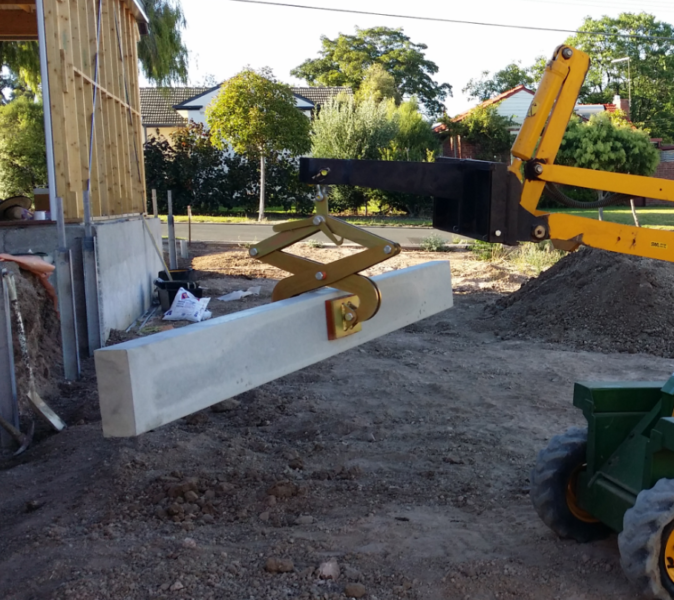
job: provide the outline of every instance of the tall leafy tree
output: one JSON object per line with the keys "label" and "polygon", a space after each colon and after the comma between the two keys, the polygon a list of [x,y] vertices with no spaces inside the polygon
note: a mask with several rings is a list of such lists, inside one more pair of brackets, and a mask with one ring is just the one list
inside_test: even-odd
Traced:
{"label": "tall leafy tree", "polygon": [[491,76],[489,71],[483,71],[481,75],[480,79],[470,79],[461,92],[468,95],[471,100],[477,100],[481,102],[492,98],[519,85],[532,86],[537,81],[535,73],[532,73],[532,68],[521,68],[521,61],[511,63]]}
{"label": "tall leafy tree", "polygon": [[414,43],[401,29],[393,29],[385,27],[377,27],[368,29],[356,29],[356,33],[352,35],[341,34],[334,40],[322,35],[321,40],[322,47],[319,58],[309,59],[291,71],[292,75],[305,80],[311,85],[336,86],[349,86],[357,92],[365,80],[369,68],[374,64],[380,64],[394,79],[399,98],[415,96],[429,114],[440,114],[444,108],[443,101],[447,96],[451,96],[452,88],[448,83],[439,84],[431,77],[439,72],[437,65],[425,57],[426,45]]}
{"label": "tall leafy tree", "polygon": [[144,4],[149,23],[149,33],[141,38],[138,50],[140,64],[146,78],[160,86],[164,86],[178,83],[186,85],[188,77],[188,51],[182,40],[182,32],[187,24],[181,7],[180,0],[145,0]]}
{"label": "tall leafy tree", "polygon": [[25,95],[21,95],[6,105],[0,107],[0,197],[22,194],[31,194],[33,188],[46,185],[47,177],[46,154],[42,104]]}
{"label": "tall leafy tree", "polygon": [[[629,57],[632,101],[630,111],[631,120],[650,129],[653,136],[674,140],[674,41],[674,27],[667,23],[659,21],[652,15],[643,12],[639,14],[624,13],[616,18],[606,17],[599,19],[586,18],[579,30],[606,32],[606,36],[579,34],[569,37],[567,43],[589,54],[592,62],[579,100],[586,103],[610,103],[615,93],[628,98],[628,72],[626,62],[612,63],[617,59]],[[623,38],[610,34],[626,34],[643,36],[649,39]]]}
{"label": "tall leafy tree", "polygon": [[223,84],[217,97],[207,109],[207,120],[214,145],[224,150],[228,145],[235,152],[260,161],[260,191],[259,220],[264,219],[265,203],[265,172],[267,159],[275,160],[284,154],[297,155],[308,151],[310,147],[310,120],[296,108],[294,97],[290,87],[277,81],[269,69],[264,69],[259,72],[246,69]]}

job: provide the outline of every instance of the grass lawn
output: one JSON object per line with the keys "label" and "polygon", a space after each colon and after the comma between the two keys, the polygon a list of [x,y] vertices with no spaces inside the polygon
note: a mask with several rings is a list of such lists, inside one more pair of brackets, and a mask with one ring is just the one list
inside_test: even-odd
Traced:
{"label": "grass lawn", "polygon": [[[659,206],[652,207],[636,208],[637,215],[641,226],[661,229],[674,230],[674,208]],[[603,210],[603,220],[624,224],[634,225],[634,222],[630,207],[620,206],[618,207],[608,207]],[[557,213],[562,213],[585,217],[587,218],[598,219],[598,213],[597,209],[543,209],[541,210]]]}
{"label": "grass lawn", "polygon": [[[416,219],[401,217],[376,217],[354,216],[341,217],[348,223],[363,226],[425,227],[432,227],[431,219]],[[236,216],[192,216],[192,223],[238,223],[255,224],[258,222],[256,217]],[[266,223],[298,220],[305,217],[288,215],[287,213],[279,213],[269,212],[266,219]],[[174,216],[174,223],[184,223],[188,222],[188,217],[180,215],[181,216]],[[158,215],[162,222],[167,222],[167,215]]]}

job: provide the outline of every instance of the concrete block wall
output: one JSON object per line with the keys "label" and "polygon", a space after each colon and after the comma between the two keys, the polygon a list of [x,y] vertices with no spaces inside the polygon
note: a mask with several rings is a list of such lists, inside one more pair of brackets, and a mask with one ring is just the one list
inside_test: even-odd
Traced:
{"label": "concrete block wall", "polygon": [[[112,329],[125,329],[149,308],[153,290],[153,282],[159,272],[163,267],[140,217],[132,219],[97,223],[95,228],[96,232],[99,276],[99,310],[104,340],[108,338]],[[159,219],[148,219],[148,225],[161,249],[161,225]]]}

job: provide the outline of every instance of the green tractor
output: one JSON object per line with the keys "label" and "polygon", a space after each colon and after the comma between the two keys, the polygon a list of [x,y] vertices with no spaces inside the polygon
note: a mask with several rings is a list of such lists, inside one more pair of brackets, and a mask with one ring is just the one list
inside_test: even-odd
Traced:
{"label": "green tractor", "polygon": [[617,532],[622,567],[628,578],[644,596],[664,600],[674,600],[674,416],[674,376],[666,382],[576,383],[573,404],[582,410],[588,422],[588,428],[572,428],[551,440],[548,446],[540,452],[531,475],[531,496],[534,507],[543,521],[561,537],[588,542]]}

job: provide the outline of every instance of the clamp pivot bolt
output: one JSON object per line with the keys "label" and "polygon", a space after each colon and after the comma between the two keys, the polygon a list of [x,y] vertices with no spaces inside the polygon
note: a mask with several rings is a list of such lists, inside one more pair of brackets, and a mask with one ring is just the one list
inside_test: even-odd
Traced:
{"label": "clamp pivot bolt", "polygon": [[544,168],[542,164],[538,163],[536,163],[533,168],[534,172],[538,175],[541,175],[543,172]]}
{"label": "clamp pivot bolt", "polygon": [[316,273],[315,278],[320,281],[320,280],[324,280],[327,276],[328,275],[324,272],[319,271],[319,272]]}
{"label": "clamp pivot bolt", "polygon": [[573,51],[569,48],[567,47],[562,50],[562,54],[563,58],[567,59],[567,60],[571,58],[573,55]]}
{"label": "clamp pivot bolt", "polygon": [[252,257],[254,257],[258,255],[258,251],[257,248],[251,248],[249,251],[249,255]]}
{"label": "clamp pivot bolt", "polygon": [[392,251],[392,249],[390,245],[386,245],[385,247],[384,245],[383,252],[386,254],[390,254]]}
{"label": "clamp pivot bolt", "polygon": [[313,218],[313,221],[312,221],[315,226],[317,226],[324,222],[324,218],[321,216],[317,216]]}

